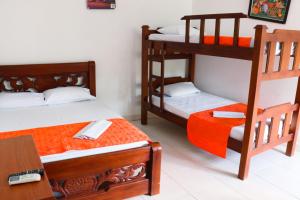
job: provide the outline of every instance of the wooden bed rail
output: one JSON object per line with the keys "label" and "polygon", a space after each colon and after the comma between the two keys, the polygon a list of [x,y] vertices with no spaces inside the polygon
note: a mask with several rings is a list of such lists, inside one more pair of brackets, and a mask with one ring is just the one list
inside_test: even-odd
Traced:
{"label": "wooden bed rail", "polygon": [[[287,78],[296,77],[300,77],[300,31],[288,30],[282,30],[278,29],[273,31],[273,33],[268,33],[266,26],[259,25],[255,28],[263,30],[261,35],[263,43],[261,44],[265,46],[266,52],[261,52],[261,54],[267,53],[267,59],[265,68],[262,76],[262,80],[270,80]],[[280,57],[279,64],[280,65],[276,66],[276,57],[278,56]],[[276,55],[276,50],[279,46],[280,50],[280,54]],[[260,56],[263,57],[263,55]]]}
{"label": "wooden bed rail", "polygon": [[247,18],[248,16],[246,14],[242,13],[224,13],[220,14],[211,14],[195,15],[188,15],[181,18],[182,20],[186,20],[190,19],[191,20],[204,19],[208,19],[225,18],[223,19],[230,18]]}
{"label": "wooden bed rail", "polygon": [[240,21],[241,18],[245,18],[249,17],[245,14],[241,13],[226,13],[224,14],[215,14],[199,15],[195,15],[185,16],[181,19],[186,21],[186,26],[185,43],[188,44],[190,43],[190,29],[191,21],[194,20],[200,20],[200,33],[199,42],[200,44],[204,44],[205,30],[205,24],[206,20],[210,19],[214,19],[216,20],[215,25],[215,45],[219,45],[220,40],[221,20],[224,19],[233,19],[235,20],[234,25],[233,42],[233,46],[236,47],[238,46],[239,37]]}
{"label": "wooden bed rail", "polygon": [[[292,140],[295,132],[296,131],[291,125],[294,116],[294,112],[299,111],[299,104],[285,103],[287,104],[283,104],[265,109],[262,113],[257,116],[258,127],[256,132],[254,149],[251,155],[255,155],[259,153],[274,147],[279,144],[288,142]],[[267,133],[267,141],[266,138],[266,131]]]}

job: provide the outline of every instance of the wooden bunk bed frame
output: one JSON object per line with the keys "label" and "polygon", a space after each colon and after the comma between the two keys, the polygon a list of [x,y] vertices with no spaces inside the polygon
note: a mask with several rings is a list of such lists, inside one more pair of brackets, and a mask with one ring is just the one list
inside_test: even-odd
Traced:
{"label": "wooden bunk bed frame", "polygon": [[[44,164],[45,170],[53,190],[53,192],[59,193],[63,198],[72,199],[92,199],[107,200],[122,199],[145,194],[152,195],[159,194],[160,190],[161,152],[161,147],[159,143],[153,142],[148,145],[143,147],[120,151],[59,161]],[[54,64],[18,65],[12,66],[0,66],[0,92],[6,91],[11,92],[21,92],[33,89],[38,92],[42,92],[48,89],[67,86],[79,86],[89,88],[92,94],[96,96],[95,62],[91,61],[89,62]],[[11,88],[6,88],[8,84]]]}
{"label": "wooden bunk bed frame", "polygon": [[[229,137],[228,147],[240,153],[241,157],[238,177],[243,180],[248,177],[251,158],[258,154],[273,148],[279,144],[287,143],[286,155],[291,156],[295,153],[297,137],[299,129],[300,79],[300,31],[286,30],[276,30],[272,33],[267,33],[267,27],[262,25],[255,26],[255,40],[254,47],[242,47],[238,46],[240,26],[240,20],[248,16],[241,13],[230,13],[228,14],[217,14],[185,16],[181,19],[186,21],[186,29],[185,42],[174,42],[149,40],[149,34],[160,33],[156,30],[151,30],[146,25],[142,27],[142,97],[141,118],[142,124],[147,124],[147,111],[151,112],[161,117],[186,128],[187,124],[187,120],[164,109],[164,86],[170,84],[186,81],[194,82],[195,66],[195,56],[198,54],[241,59],[252,61],[252,67],[249,92],[247,116],[243,142]],[[290,78],[293,77],[298,77],[298,85],[294,104],[289,103],[272,107],[264,110],[262,114],[258,114],[258,104],[260,93],[261,83],[265,81],[279,79]],[[173,77],[165,78],[165,60],[170,60],[173,59],[188,59],[188,72],[186,77]],[[233,46],[226,46],[220,45],[220,28],[222,19],[234,19]],[[211,19],[215,20],[215,45],[204,45],[204,37],[205,23],[207,19]],[[200,20],[200,38],[199,43],[190,43],[190,38],[189,29],[192,20]],[[279,68],[274,70],[276,43],[280,43],[284,46],[281,50]],[[271,128],[269,132],[267,144],[263,143],[264,132],[266,124],[266,120],[272,118]],[[153,62],[159,62],[161,65],[161,76],[153,75]],[[278,138],[279,123],[282,115],[286,116],[284,120],[283,136]],[[293,57],[293,66],[289,70],[289,65],[291,57],[290,54],[293,42],[296,46]],[[156,96],[160,97],[160,106],[155,106],[152,102],[152,96]],[[254,134],[256,123],[259,123],[258,134]],[[266,66],[264,66],[264,57],[267,53]],[[160,92],[156,91],[157,87],[162,87]],[[266,51],[266,44],[268,47]]]}

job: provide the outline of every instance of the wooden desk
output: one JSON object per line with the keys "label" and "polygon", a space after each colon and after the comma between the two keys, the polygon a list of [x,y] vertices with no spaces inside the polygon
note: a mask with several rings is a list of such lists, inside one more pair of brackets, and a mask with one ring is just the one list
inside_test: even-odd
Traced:
{"label": "wooden desk", "polygon": [[41,181],[32,183],[10,186],[8,184],[8,177],[10,174],[24,171],[29,170],[43,168],[41,161],[32,138],[31,136],[24,136],[5,140],[0,140],[0,199],[19,200],[33,200],[48,199],[46,200],[54,199],[52,191],[47,178],[46,174],[43,176]]}

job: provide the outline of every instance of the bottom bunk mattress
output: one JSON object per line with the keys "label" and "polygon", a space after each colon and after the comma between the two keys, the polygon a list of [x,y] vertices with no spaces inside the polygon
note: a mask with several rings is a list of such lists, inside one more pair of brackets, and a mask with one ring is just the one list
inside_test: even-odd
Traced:
{"label": "bottom bunk mattress", "polygon": [[[169,112],[186,119],[189,119],[191,115],[197,113],[215,109],[224,107],[236,104],[238,104],[238,102],[224,98],[211,94],[201,91],[202,92],[189,95],[173,97],[164,96],[164,104],[165,110],[169,111]],[[239,141],[243,141],[245,125],[243,124],[238,126],[233,127],[230,132],[230,137]],[[160,107],[160,98],[155,96],[154,95],[152,99],[155,106]],[[265,142],[268,139],[269,127],[270,126],[266,126],[264,138]],[[279,127],[283,127],[283,122],[281,122]],[[282,129],[280,129],[280,134],[282,134]]]}
{"label": "bottom bunk mattress", "polygon": [[[64,141],[68,141],[69,146],[65,152],[59,152],[41,156],[42,163],[46,163],[69,159],[93,155],[106,153],[141,147],[149,144],[149,140],[147,136],[117,114],[111,111],[100,102],[96,101],[89,101],[85,102],[80,102],[61,105],[49,106],[42,106],[29,108],[7,109],[1,109],[1,114],[0,119],[1,123],[0,130],[0,139],[26,134],[28,134],[27,128],[30,132],[35,132],[40,136],[45,132],[52,132],[52,134],[37,138],[45,138],[50,141],[42,141],[39,143],[45,145],[47,142],[50,146],[54,136],[53,134],[53,130],[68,130],[66,134],[72,134],[69,130],[74,131],[82,126],[84,128],[85,123],[98,120],[109,119],[113,119],[113,124],[99,139],[107,133],[111,134],[115,131],[120,132],[116,135],[110,135],[107,141],[112,140],[110,145],[98,141],[98,144],[92,144],[93,142],[87,142],[83,146],[91,147],[83,149],[80,148],[85,141],[74,139],[75,143],[71,143],[73,138],[69,135],[65,136]],[[131,130],[139,135],[130,135]],[[131,140],[131,137],[136,137],[138,138]],[[72,145],[76,150],[71,149]],[[41,127],[49,127],[47,128],[39,128]],[[58,132],[56,136],[60,136]]]}

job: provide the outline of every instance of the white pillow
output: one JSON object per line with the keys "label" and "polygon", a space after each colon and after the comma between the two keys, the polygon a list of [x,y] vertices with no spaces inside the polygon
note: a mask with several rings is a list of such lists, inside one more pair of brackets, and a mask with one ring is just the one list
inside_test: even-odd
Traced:
{"label": "white pillow", "polygon": [[[158,29],[158,33],[159,32],[163,34],[181,35],[185,35],[186,31],[185,25],[172,25],[174,26],[169,26]],[[200,33],[198,29],[191,27],[190,28],[190,35],[199,35]]]}
{"label": "white pillow", "polygon": [[40,106],[45,105],[44,96],[42,93],[26,92],[21,92],[13,93],[4,92],[0,93],[0,108],[12,108],[27,107]]}
{"label": "white pillow", "polygon": [[93,100],[97,98],[95,97],[90,94],[90,90],[86,88],[72,86],[70,87],[60,87],[44,91],[44,95],[45,99],[47,105],[51,105],[68,103],[75,102],[91,100]]}
{"label": "white pillow", "polygon": [[[178,83],[167,85],[164,88],[164,94],[171,97],[176,97],[189,95],[197,93],[200,93],[200,90],[194,86],[195,85],[191,82],[180,82],[182,83]],[[156,90],[160,91],[160,88],[159,88]]]}

